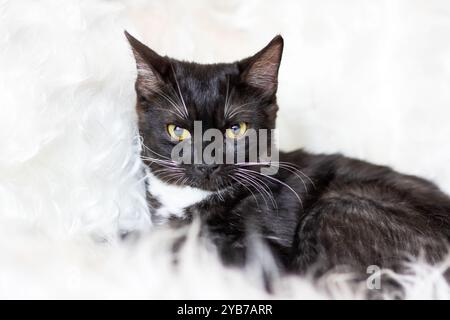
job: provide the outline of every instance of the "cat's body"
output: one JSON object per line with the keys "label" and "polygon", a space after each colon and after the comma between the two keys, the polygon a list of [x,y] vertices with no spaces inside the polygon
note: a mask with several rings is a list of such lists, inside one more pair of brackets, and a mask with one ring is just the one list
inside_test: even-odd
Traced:
{"label": "cat's body", "polygon": [[[421,254],[429,263],[437,262],[445,257],[450,239],[450,199],[430,182],[413,176],[400,174],[387,167],[375,165],[337,155],[314,155],[300,150],[280,155],[280,160],[296,164],[304,175],[298,175],[286,170],[280,170],[276,177],[300,194],[302,202],[292,195],[292,191],[287,187],[278,183],[269,184],[277,206],[260,194],[252,193],[243,187],[223,192],[220,197],[196,188],[165,185],[164,190],[180,201],[167,200],[159,193],[152,193],[149,187],[149,194],[154,200],[151,211],[156,221],[160,221],[162,209],[165,220],[180,220],[189,223],[195,215],[204,222],[203,226],[218,247],[225,262],[233,264],[241,264],[245,262],[249,234],[255,233],[268,244],[281,269],[291,272],[306,272],[312,267],[320,273],[336,267],[348,267],[353,271],[365,273],[368,267],[372,265],[400,271],[404,262]],[[152,177],[148,185],[165,183]],[[186,197],[194,202],[185,204]],[[177,210],[171,211],[177,205]]]}
{"label": "cat's body", "polygon": [[[338,155],[314,155],[302,150],[289,153],[280,153],[279,161],[274,162],[279,169],[275,175],[264,174],[259,170],[268,163],[262,163],[190,164],[173,161],[171,150],[181,142],[195,140],[194,121],[201,122],[204,130],[213,128],[237,140],[245,136],[248,129],[274,129],[278,106],[276,102],[277,76],[283,45],[282,37],[277,37],[265,48],[252,57],[230,64],[204,65],[183,62],[160,56],[127,34],[137,62],[138,74],[136,86],[140,133],[143,138],[143,159],[148,171],[149,203],[154,221],[160,223],[189,223],[194,216],[201,219],[204,232],[217,246],[225,262],[238,265],[246,263],[249,245],[255,236],[267,244],[281,269],[290,272],[304,272],[315,269],[319,273],[344,265],[354,271],[365,272],[370,265],[398,270],[409,256],[417,257],[422,254],[430,262],[437,262],[446,255],[450,236],[450,198],[430,182],[417,177],[400,174],[388,168]],[[224,147],[223,153],[236,152]],[[193,142],[189,148],[196,149]]]}

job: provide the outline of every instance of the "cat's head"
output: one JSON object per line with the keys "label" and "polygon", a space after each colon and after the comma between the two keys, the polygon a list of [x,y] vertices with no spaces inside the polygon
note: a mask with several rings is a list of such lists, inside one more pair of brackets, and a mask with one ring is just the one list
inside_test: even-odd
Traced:
{"label": "cat's head", "polygon": [[[236,146],[238,141],[245,141],[251,131],[257,132],[261,129],[274,129],[277,111],[276,94],[278,82],[278,74],[283,48],[283,38],[277,35],[268,45],[251,57],[232,63],[202,64],[180,61],[158,54],[125,32],[134,54],[137,68],[137,76],[136,83],[138,124],[143,143],[142,155],[145,163],[150,167],[153,173],[165,182],[191,186],[207,190],[219,190],[236,183],[236,157],[234,164],[226,161],[226,154],[237,152],[237,148],[231,149],[230,144]],[[209,129],[217,129],[223,139],[222,149],[218,148],[212,151],[214,157],[220,156],[224,161],[207,162],[200,158],[194,159],[194,155],[201,153],[210,145],[210,141],[202,141],[201,136]],[[177,147],[186,146],[191,149],[190,162],[181,163],[173,159],[173,149]],[[250,152],[251,146],[246,145],[243,152]],[[271,135],[268,134],[268,145],[270,150]],[[248,165],[245,170],[257,170]]]}

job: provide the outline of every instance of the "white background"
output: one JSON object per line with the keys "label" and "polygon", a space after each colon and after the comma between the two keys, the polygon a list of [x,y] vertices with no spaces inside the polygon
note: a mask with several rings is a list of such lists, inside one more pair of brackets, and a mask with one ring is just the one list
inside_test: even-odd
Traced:
{"label": "white background", "polygon": [[[378,163],[390,165],[403,172],[417,174],[431,179],[450,193],[450,125],[450,1],[404,0],[239,1],[233,0],[150,1],[0,0],[0,297],[45,297],[234,298],[258,298],[267,296],[247,281],[259,273],[252,271],[249,276],[226,271],[209,255],[202,255],[195,243],[187,247],[175,272],[171,263],[169,235],[151,237],[132,250],[114,242],[118,227],[147,228],[149,224],[138,159],[133,142],[135,125],[134,90],[135,67],[132,54],[122,32],[126,29],[158,52],[182,59],[208,63],[237,60],[255,53],[277,34],[283,34],[285,46],[279,81],[279,114],[280,144],[285,149],[305,148],[315,152],[339,152]],[[419,267],[408,291],[410,297],[450,297],[445,281],[428,269]],[[290,279],[278,293],[278,297],[314,298],[322,295],[301,279]],[[92,235],[98,240],[111,240],[108,247],[88,242]],[[345,290],[336,296],[347,297]]]}

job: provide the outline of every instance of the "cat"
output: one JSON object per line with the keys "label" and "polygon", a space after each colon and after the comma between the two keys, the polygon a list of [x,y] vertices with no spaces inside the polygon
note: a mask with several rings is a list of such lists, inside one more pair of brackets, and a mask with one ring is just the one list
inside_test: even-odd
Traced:
{"label": "cat", "polygon": [[[137,76],[135,84],[139,132],[142,138],[142,157],[148,175],[148,201],[153,221],[158,224],[182,225],[198,218],[207,235],[216,246],[224,263],[237,266],[247,264],[249,257],[249,237],[256,234],[272,254],[281,272],[301,274],[313,270],[317,276],[341,266],[357,273],[365,273],[370,265],[401,271],[408,258],[421,256],[431,263],[439,262],[446,256],[450,237],[450,198],[431,182],[415,176],[398,173],[389,168],[346,157],[340,154],[312,154],[302,149],[287,153],[279,152],[279,160],[272,163],[279,170],[275,175],[263,174],[260,169],[270,164],[266,161],[231,163],[182,163],[173,160],[173,149],[178,145],[194,139],[195,123],[200,122],[203,131],[214,128],[232,140],[242,139],[248,130],[274,129],[278,107],[277,101],[278,74],[285,40],[278,35],[265,47],[253,56],[233,63],[201,64],[181,61],[160,55],[126,32],[136,62]],[[225,146],[223,153],[230,152]],[[244,152],[249,152],[248,145]]]}

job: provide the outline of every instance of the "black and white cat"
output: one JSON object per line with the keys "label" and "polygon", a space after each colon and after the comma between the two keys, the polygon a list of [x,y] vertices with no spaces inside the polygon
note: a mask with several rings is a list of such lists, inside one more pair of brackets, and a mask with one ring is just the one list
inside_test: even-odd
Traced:
{"label": "black and white cat", "polygon": [[278,35],[263,49],[253,56],[234,63],[223,63],[206,65],[180,61],[160,56],[126,32],[136,60],[137,68],[136,92],[139,131],[143,139],[142,157],[148,171],[148,198],[153,220],[159,223],[188,223],[197,215],[218,249],[225,263],[238,264],[246,263],[248,234],[258,233],[270,249],[281,269],[288,272],[302,273],[314,268],[319,274],[337,266],[346,266],[357,272],[365,272],[369,265],[399,270],[407,257],[423,254],[430,263],[438,262],[446,255],[450,236],[450,198],[429,181],[413,176],[397,173],[387,167],[374,165],[337,154],[327,155],[315,155],[302,150],[279,154],[279,161],[271,163],[279,167],[278,173],[272,176],[261,173],[261,169],[267,162],[195,164],[180,163],[172,159],[172,150],[178,144],[194,138],[194,121],[200,121],[204,130],[214,128],[237,139],[245,136],[248,129],[274,129],[278,107],[276,97],[278,72],[283,50],[283,39]]}

